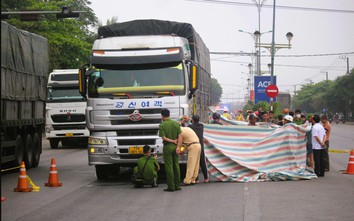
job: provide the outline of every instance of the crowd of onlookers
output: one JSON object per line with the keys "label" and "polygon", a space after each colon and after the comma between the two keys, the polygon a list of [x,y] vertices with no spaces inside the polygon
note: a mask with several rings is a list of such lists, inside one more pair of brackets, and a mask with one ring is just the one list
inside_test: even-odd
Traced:
{"label": "crowd of onlookers", "polygon": [[[283,110],[284,115],[279,115],[275,117],[273,111],[263,111],[260,106],[257,111],[247,110],[246,119],[240,109],[234,118],[237,121],[247,121],[249,126],[254,126],[268,124],[275,124],[280,126],[297,125],[308,125],[310,128],[306,135],[307,155],[307,163],[309,167],[313,169],[317,176],[324,177],[325,171],[329,171],[329,154],[328,156],[329,141],[331,130],[331,124],[329,118],[325,115],[314,115],[310,114],[306,117],[298,108],[294,112],[288,109]],[[213,117],[214,123],[216,122],[220,125],[220,114],[214,112]],[[230,120],[229,114],[225,110],[222,116],[223,116]]]}

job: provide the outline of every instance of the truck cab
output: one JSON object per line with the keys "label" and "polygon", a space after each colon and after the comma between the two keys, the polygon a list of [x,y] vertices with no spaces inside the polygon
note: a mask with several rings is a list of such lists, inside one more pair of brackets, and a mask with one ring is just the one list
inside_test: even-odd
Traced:
{"label": "truck cab", "polygon": [[47,87],[46,114],[46,124],[45,129],[46,137],[50,142],[50,146],[54,149],[58,148],[60,141],[62,146],[81,145],[86,146],[89,132],[86,126],[85,112],[86,106],[86,99],[79,93],[78,76],[78,69],[64,69],[62,70],[54,70],[49,76]]}

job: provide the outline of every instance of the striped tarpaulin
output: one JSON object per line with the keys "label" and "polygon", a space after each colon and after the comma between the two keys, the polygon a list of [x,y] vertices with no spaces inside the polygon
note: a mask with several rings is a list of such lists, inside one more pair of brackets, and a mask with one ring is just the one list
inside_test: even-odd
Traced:
{"label": "striped tarpaulin", "polygon": [[310,127],[298,126],[293,124],[282,127],[271,127],[249,126],[204,124],[204,138],[207,140],[204,147],[207,161],[208,170],[212,178],[222,181],[250,182],[255,181],[288,180],[313,179],[317,177],[314,172],[306,167],[306,133]]}

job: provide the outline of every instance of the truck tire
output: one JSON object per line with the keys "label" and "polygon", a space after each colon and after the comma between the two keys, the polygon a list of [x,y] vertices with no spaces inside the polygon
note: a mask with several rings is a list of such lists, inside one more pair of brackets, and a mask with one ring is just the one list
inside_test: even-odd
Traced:
{"label": "truck tire", "polygon": [[49,140],[50,142],[51,149],[58,149],[59,144],[59,140],[55,139],[51,139]]}
{"label": "truck tire", "polygon": [[38,167],[40,159],[41,149],[41,141],[38,134],[36,132],[33,137],[33,160],[32,167]]}
{"label": "truck tire", "polygon": [[109,177],[111,166],[109,165],[95,165],[96,172],[96,176],[99,181],[107,180]]}
{"label": "truck tire", "polygon": [[71,146],[72,144],[73,143],[68,140],[63,140],[65,139],[61,140],[62,146]]}
{"label": "truck tire", "polygon": [[16,138],[15,155],[15,166],[20,166],[22,161],[23,161],[24,149],[22,137],[19,135],[18,134]]}
{"label": "truck tire", "polygon": [[24,157],[25,164],[27,169],[31,168],[33,163],[33,143],[32,138],[30,134],[27,134],[26,138],[25,139]]}

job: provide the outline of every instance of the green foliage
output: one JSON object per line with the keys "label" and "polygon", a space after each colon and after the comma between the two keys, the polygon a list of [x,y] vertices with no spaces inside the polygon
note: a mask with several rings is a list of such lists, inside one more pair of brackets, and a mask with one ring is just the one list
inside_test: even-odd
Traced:
{"label": "green foliage", "polygon": [[282,114],[282,110],[283,110],[280,103],[276,102],[273,102],[273,106],[274,116],[278,116],[278,115]]}
{"label": "green foliage", "polygon": [[96,35],[88,29],[97,23],[97,18],[92,9],[88,6],[92,3],[87,0],[73,0],[51,1],[32,0],[28,1],[14,1],[6,0],[1,2],[2,10],[15,11],[24,11],[28,10],[37,11],[60,11],[63,6],[69,7],[73,11],[85,11],[85,13],[81,13],[79,18],[75,18],[57,19],[55,14],[42,15],[39,21],[21,21],[17,18],[13,18],[6,21],[20,29],[26,30],[30,32],[35,33],[47,38],[49,43],[49,51],[50,69],[78,68],[83,64],[88,62],[91,48]]}
{"label": "green foliage", "polygon": [[254,111],[258,110],[259,107],[261,107],[263,111],[267,111],[270,110],[270,104],[268,102],[264,101],[261,101],[257,103],[253,108]]}
{"label": "green foliage", "polygon": [[220,99],[222,94],[222,88],[220,84],[218,83],[217,79],[213,78],[211,78],[211,105],[214,106],[219,104],[220,103]]}
{"label": "green foliage", "polygon": [[324,107],[329,110],[327,111],[333,113],[337,112],[341,112],[345,114],[354,112],[354,69],[352,69],[350,73],[339,77],[333,81],[323,81],[316,84],[308,84],[303,86],[298,92],[297,96],[294,97],[293,102],[294,107],[300,109],[309,113],[321,113]]}

